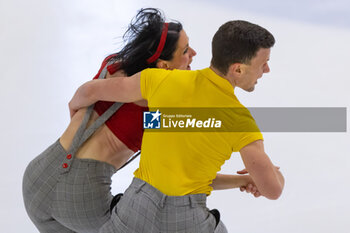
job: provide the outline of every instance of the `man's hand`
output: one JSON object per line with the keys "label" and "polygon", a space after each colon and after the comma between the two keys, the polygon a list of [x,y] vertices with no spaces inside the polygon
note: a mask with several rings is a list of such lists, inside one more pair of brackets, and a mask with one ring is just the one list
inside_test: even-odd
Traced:
{"label": "man's hand", "polygon": [[[247,172],[246,168],[243,169],[239,171],[237,171],[237,174],[242,174],[240,175],[247,174],[248,174],[248,170]],[[279,166],[275,166],[275,168],[279,170],[281,168]]]}
{"label": "man's hand", "polygon": [[92,104],[96,102],[96,101],[91,99],[91,95],[88,94],[88,86],[91,81],[84,84],[78,88],[68,105],[69,107],[70,115],[71,119],[77,111],[81,108],[87,107]]}
{"label": "man's hand", "polygon": [[252,184],[248,184],[245,188],[245,186],[241,186],[240,189],[241,192],[247,191],[245,192],[250,193],[255,197],[256,197],[256,198],[261,196],[261,195],[256,186]]}
{"label": "man's hand", "polygon": [[[248,175],[248,180],[247,185],[241,186],[240,187],[240,191],[242,192],[247,191],[245,192],[250,193],[256,198],[261,196],[260,191],[259,193],[258,189],[254,183],[251,177],[249,176]],[[246,169],[242,169],[244,170],[237,171],[237,174],[243,175],[248,174],[248,171]]]}
{"label": "man's hand", "polygon": [[76,113],[78,109],[90,106],[92,104],[100,100],[101,101],[120,102],[125,103],[134,102],[138,101],[143,100],[141,92],[140,83],[140,73],[137,73],[129,77],[118,77],[107,79],[98,79],[89,81],[79,87],[69,104],[70,113],[71,117]]}
{"label": "man's hand", "polygon": [[73,107],[73,104],[71,100],[68,105],[70,113],[70,117],[72,120],[72,118],[78,110]]}
{"label": "man's hand", "polygon": [[[250,193],[252,194],[256,197],[260,197],[261,195],[257,188],[254,184],[252,180],[252,183],[250,183],[246,186],[242,186],[240,187],[240,191],[242,192],[247,191],[245,192]],[[243,169],[239,171],[237,171],[237,174],[243,175],[248,174],[248,172],[245,167],[244,169]],[[275,166],[275,168],[279,170],[280,168],[279,166]]]}

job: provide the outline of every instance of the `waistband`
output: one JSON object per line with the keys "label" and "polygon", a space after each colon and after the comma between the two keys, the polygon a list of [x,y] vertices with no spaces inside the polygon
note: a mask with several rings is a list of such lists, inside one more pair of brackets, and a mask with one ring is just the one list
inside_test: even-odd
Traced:
{"label": "waistband", "polygon": [[[103,170],[102,174],[105,174],[110,176],[117,172],[117,170],[113,165],[103,161],[93,159],[83,158],[75,158],[75,156],[67,157],[68,155],[67,151],[65,150],[60,142],[60,138],[53,144],[53,148],[54,148],[60,152],[58,153],[59,159],[59,165],[61,173],[65,173],[71,170],[70,169],[70,168],[83,169],[89,168],[93,168]],[[63,164],[66,164],[66,167],[63,167]]]}
{"label": "waistband", "polygon": [[142,190],[148,197],[162,208],[166,205],[179,206],[189,206],[194,207],[199,206],[206,207],[206,198],[207,198],[206,194],[196,194],[180,196],[169,196],[164,194],[154,187],[146,182],[142,180],[135,177],[134,177],[130,187],[134,188],[136,193],[138,193]]}

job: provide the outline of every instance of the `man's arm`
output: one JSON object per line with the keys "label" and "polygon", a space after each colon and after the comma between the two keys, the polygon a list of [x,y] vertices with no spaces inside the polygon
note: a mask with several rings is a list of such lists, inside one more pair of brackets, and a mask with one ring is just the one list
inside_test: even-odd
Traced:
{"label": "man's arm", "polygon": [[86,107],[91,105],[100,100],[102,101],[123,102],[133,102],[138,101],[143,99],[141,94],[140,83],[140,72],[130,77],[119,77],[108,79],[94,80],[87,82],[78,88],[72,99],[69,103],[69,107],[71,116],[72,117],[78,109]]}
{"label": "man's arm", "polygon": [[262,140],[258,140],[249,144],[241,149],[240,152],[241,156],[246,168],[253,180],[260,193],[267,198],[273,200],[278,199],[282,192],[284,185],[284,178],[278,168],[274,166],[264,150],[264,145]]}

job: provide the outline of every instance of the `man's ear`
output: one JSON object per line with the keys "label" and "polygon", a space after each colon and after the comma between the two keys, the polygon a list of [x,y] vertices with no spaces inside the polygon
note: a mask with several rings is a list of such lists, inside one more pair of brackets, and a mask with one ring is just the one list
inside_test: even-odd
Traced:
{"label": "man's ear", "polygon": [[242,70],[243,72],[242,67],[243,69],[242,64],[243,63],[234,63],[230,65],[229,68],[228,72],[235,77],[240,77],[242,74]]}
{"label": "man's ear", "polygon": [[162,69],[169,69],[170,67],[167,61],[159,59],[158,60],[156,64],[156,67]]}

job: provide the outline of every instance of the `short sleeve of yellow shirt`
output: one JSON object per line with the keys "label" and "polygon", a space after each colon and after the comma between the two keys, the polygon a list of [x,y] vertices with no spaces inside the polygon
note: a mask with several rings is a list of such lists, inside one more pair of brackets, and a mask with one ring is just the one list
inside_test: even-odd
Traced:
{"label": "short sleeve of yellow shirt", "polygon": [[232,135],[231,139],[232,137],[233,152],[238,152],[244,147],[253,142],[257,140],[263,140],[263,136],[258,127],[254,119],[248,109],[245,108],[245,114],[244,114],[240,117],[241,123],[247,131],[241,132],[233,132]]}
{"label": "short sleeve of yellow shirt", "polygon": [[259,140],[263,140],[263,136],[261,132],[245,132],[243,133],[236,133],[240,135],[237,137],[233,137],[235,140],[239,139],[235,144],[234,142],[233,152],[239,152],[242,148],[255,141]]}

